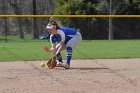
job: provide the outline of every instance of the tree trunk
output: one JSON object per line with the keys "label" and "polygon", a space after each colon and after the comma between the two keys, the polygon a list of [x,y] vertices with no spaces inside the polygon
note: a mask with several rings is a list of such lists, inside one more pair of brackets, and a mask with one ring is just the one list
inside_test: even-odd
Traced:
{"label": "tree trunk", "polygon": [[109,18],[109,40],[113,40],[113,24],[112,26],[113,22],[113,18]]}
{"label": "tree trunk", "polygon": [[[113,39],[113,24],[112,26],[113,22],[113,18],[109,18],[109,34],[108,39],[111,40]],[[110,15],[112,15],[112,0],[110,0]]]}
{"label": "tree trunk", "polygon": [[[7,18],[4,18],[4,28],[5,32],[4,30],[5,36],[5,42],[7,42],[7,36],[9,31],[8,27],[8,23]],[[8,1],[5,0],[1,1],[3,5],[2,8],[2,10],[3,14],[7,14],[7,10],[8,10],[7,6],[7,2]]]}
{"label": "tree trunk", "polygon": [[22,26],[22,18],[17,18],[18,25],[19,29],[19,37],[20,39],[24,39],[24,34]]}
{"label": "tree trunk", "polygon": [[5,42],[7,42],[7,37],[9,29],[8,28],[8,23],[7,18],[4,18],[5,28]]}
{"label": "tree trunk", "polygon": [[[37,18],[33,18],[33,37],[34,39],[38,39],[39,37],[39,33],[37,25]],[[33,0],[33,15],[36,15],[37,13],[36,4],[36,0]]]}

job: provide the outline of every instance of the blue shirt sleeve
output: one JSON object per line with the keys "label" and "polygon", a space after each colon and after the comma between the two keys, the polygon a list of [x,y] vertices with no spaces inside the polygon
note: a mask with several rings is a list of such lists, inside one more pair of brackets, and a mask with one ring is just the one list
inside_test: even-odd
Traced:
{"label": "blue shirt sleeve", "polygon": [[61,36],[58,34],[56,35],[51,35],[50,37],[50,41],[52,44],[58,42],[58,44],[61,40]]}

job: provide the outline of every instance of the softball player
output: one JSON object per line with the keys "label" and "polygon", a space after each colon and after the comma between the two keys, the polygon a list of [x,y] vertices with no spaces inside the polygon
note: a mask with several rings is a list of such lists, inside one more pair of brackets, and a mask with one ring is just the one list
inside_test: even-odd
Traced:
{"label": "softball player", "polygon": [[[81,34],[79,32],[72,28],[65,27],[61,27],[55,22],[57,21],[51,20],[50,21],[48,24],[46,28],[51,35],[50,37],[50,41],[52,46],[50,50],[50,51],[54,52],[57,57],[57,58],[59,62],[58,66],[59,65],[63,65],[62,66],[67,69],[70,67],[70,63],[72,56],[73,47],[74,47],[79,44],[82,39]],[[61,53],[62,49],[63,51],[65,48],[67,53],[66,58],[66,63],[63,63]],[[57,46],[56,43],[56,42],[58,42]]]}

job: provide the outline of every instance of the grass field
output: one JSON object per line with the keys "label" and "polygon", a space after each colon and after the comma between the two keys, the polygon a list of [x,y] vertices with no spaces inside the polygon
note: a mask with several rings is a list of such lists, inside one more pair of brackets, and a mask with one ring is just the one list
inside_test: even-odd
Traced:
{"label": "grass field", "polygon": [[[140,40],[103,40],[94,40],[92,41],[83,41],[74,49],[73,54],[73,59],[95,59],[112,58],[139,58],[140,56]],[[49,54],[43,51],[43,47],[46,46],[50,47],[50,43],[46,40],[23,40],[19,42],[7,42],[9,43],[0,42],[0,61],[11,61],[28,60],[46,60],[53,56],[51,55],[53,54]],[[62,54],[65,59],[65,51],[63,51]]]}

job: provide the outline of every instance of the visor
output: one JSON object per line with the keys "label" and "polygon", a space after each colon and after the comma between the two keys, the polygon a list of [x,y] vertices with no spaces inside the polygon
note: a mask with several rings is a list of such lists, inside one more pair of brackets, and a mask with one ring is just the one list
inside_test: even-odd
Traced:
{"label": "visor", "polygon": [[56,27],[50,24],[48,24],[46,28],[47,29],[51,29]]}

